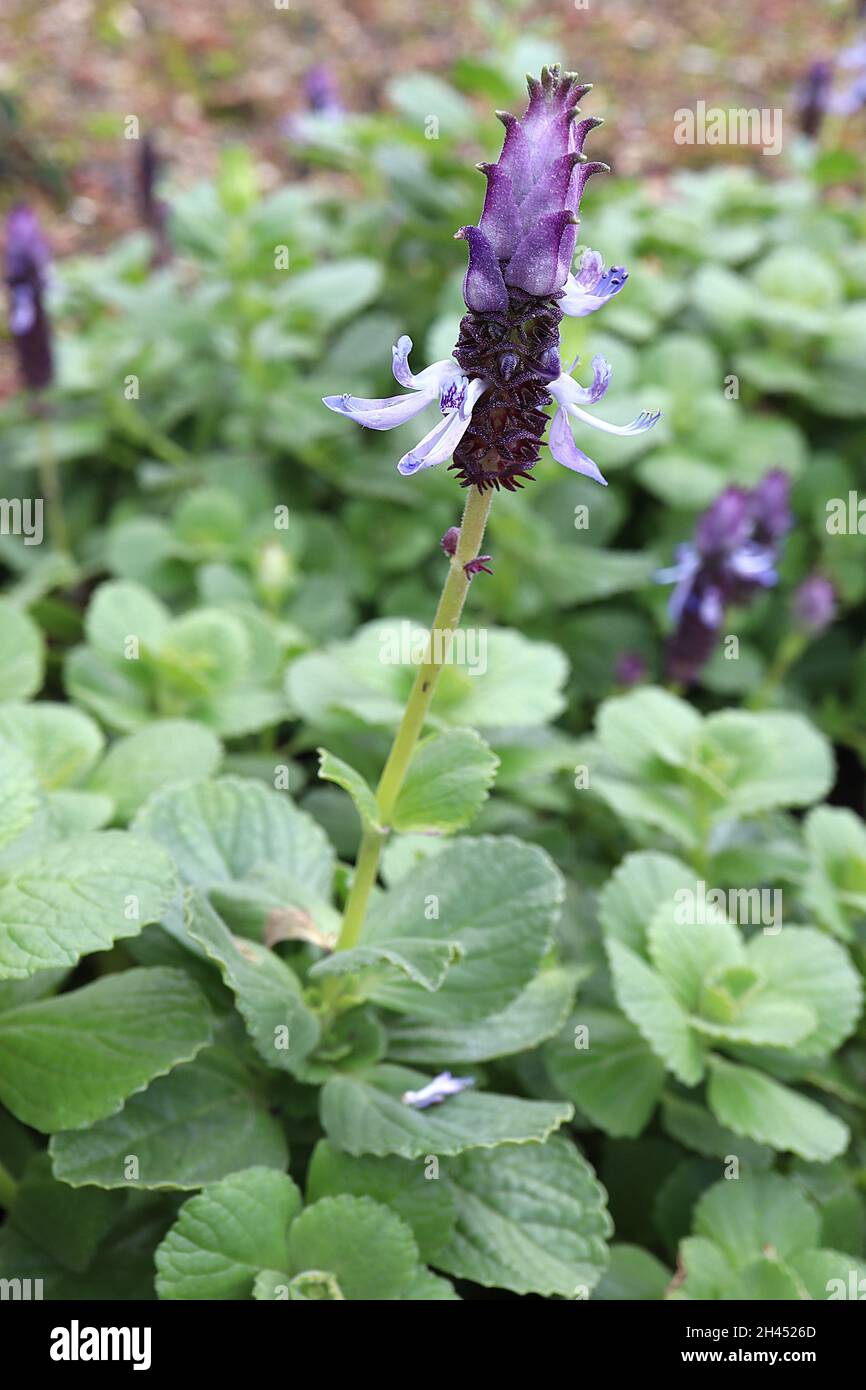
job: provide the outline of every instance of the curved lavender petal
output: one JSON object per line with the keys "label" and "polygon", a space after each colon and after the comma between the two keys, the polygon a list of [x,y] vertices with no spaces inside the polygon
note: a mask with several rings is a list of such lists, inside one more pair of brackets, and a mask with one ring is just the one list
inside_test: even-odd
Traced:
{"label": "curved lavender petal", "polygon": [[476,379],[470,384],[462,411],[457,409],[451,410],[428,432],[416,446],[401,458],[397,465],[398,471],[404,476],[410,476],[419,471],[439,464],[450,458],[469,425],[474,404],[487,388],[489,383],[481,379]]}
{"label": "curved lavender petal", "polygon": [[581,408],[580,404],[582,388],[570,378],[563,374],[549,385],[549,392],[569,414],[603,432],[622,437],[630,437],[647,431],[656,424],[661,415],[660,411],[649,412],[644,410],[633,420],[626,425],[619,426],[597,418]]}
{"label": "curved lavender petal", "polygon": [[654,577],[658,583],[675,583],[675,588],[668,603],[668,612],[675,622],[679,621],[691,592],[695,578],[700,568],[701,558],[696,548],[690,544],[684,544],[678,547],[676,565],[657,571]]}
{"label": "curved lavender petal", "polygon": [[547,441],[552,455],[559,463],[573,471],[583,474],[606,486],[607,482],[594,462],[575,443],[566,411],[561,407],[556,411]]}
{"label": "curved lavender petal", "polygon": [[323,403],[334,412],[343,415],[368,428],[379,430],[388,430],[406,422],[425,409],[439,395],[438,386],[427,390],[414,392],[408,395],[397,395],[386,398],[357,398],[346,393],[323,398]]}
{"label": "curved lavender petal", "polygon": [[479,225],[498,259],[507,260],[512,255],[520,237],[522,229],[520,213],[515,197],[511,179],[501,166],[487,163],[477,166],[486,175],[488,182],[484,205]]}
{"label": "curved lavender petal", "polygon": [[477,226],[465,226],[455,234],[455,238],[467,240],[469,248],[469,262],[463,284],[463,296],[468,307],[478,312],[505,312],[508,308],[508,293],[496,255],[486,236]]}
{"label": "curved lavender petal", "polygon": [[732,573],[738,578],[769,587],[776,583],[775,554],[772,548],[747,541],[729,556],[728,564]]}
{"label": "curved lavender petal", "polygon": [[409,389],[427,391],[440,389],[441,385],[450,378],[461,376],[459,365],[452,359],[443,359],[432,364],[417,374],[412,373],[408,365],[408,358],[413,346],[412,338],[404,334],[392,348],[392,372],[398,383]]}
{"label": "curved lavender petal", "polygon": [[591,361],[593,376],[592,384],[588,387],[579,387],[581,401],[590,404],[596,403],[606,392],[609,386],[612,375],[612,365],[606,360],[602,354],[595,354]]}
{"label": "curved lavender petal", "polygon": [[520,241],[505,271],[507,283],[536,296],[547,296],[558,288],[561,244],[566,230],[575,223],[574,214],[568,209],[543,216]]}

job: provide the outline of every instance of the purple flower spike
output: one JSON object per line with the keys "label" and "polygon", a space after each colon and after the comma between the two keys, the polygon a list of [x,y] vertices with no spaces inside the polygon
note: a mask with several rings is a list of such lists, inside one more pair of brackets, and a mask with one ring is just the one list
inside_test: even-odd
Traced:
{"label": "purple flower spike", "polygon": [[589,178],[609,166],[585,160],[582,145],[601,120],[594,117],[579,119],[578,101],[590,88],[555,65],[528,79],[529,105],[523,119],[497,111],[506,133],[498,162],[478,165],[488,181],[480,225],[462,227],[455,235],[468,243],[469,257],[463,290],[466,307],[453,360],[436,364],[416,378],[394,374],[416,394],[366,401],[346,395],[327,397],[324,404],[370,428],[387,429],[410,418],[438,396],[444,420],[396,465],[405,476],[453,457],[451,468],[464,488],[516,490],[533,477],[553,401],[557,406],[548,441],[555,460],[604,484],[602,474],[571,436],[572,420],[621,437],[639,434],[656,424],[660,412],[643,412],[627,425],[613,425],[592,416],[582,407],[596,403],[607,389],[611,368],[600,356],[593,359],[593,385],[581,387],[563,371],[559,353],[559,328],[564,312],[578,317],[593,313],[623,288],[628,276],[622,267],[606,268],[598,252],[585,251],[577,277],[570,274],[577,234],[581,196]]}
{"label": "purple flower spike", "polygon": [[402,1104],[418,1109],[425,1109],[432,1105],[440,1103],[450,1096],[455,1095],[475,1084],[473,1077],[455,1078],[447,1071],[437,1075],[425,1086],[417,1091],[406,1091],[401,1097]]}
{"label": "purple flower spike", "polygon": [[50,251],[35,213],[29,206],[21,204],[10,210],[6,223],[5,277],[9,292],[9,326],[17,353],[19,370],[23,383],[29,390],[38,391],[50,386],[53,376],[53,360],[50,327],[44,308],[43,297],[47,285],[50,262]]}
{"label": "purple flower spike", "polygon": [[157,195],[157,188],[161,162],[156,142],[148,133],[140,143],[136,175],[136,190],[140,219],[151,232],[154,240],[152,263],[154,268],[168,264],[173,256],[168,231],[169,205]]}
{"label": "purple flower spike", "polygon": [[802,132],[811,139],[817,138],[827,112],[833,78],[833,65],[825,60],[816,60],[811,64],[796,93],[796,103],[799,109],[799,121]]}
{"label": "purple flower spike", "polygon": [[776,468],[767,473],[752,493],[752,503],[757,539],[767,542],[773,541],[783,536],[790,530],[792,523],[792,516],[790,508],[790,478],[782,469]]}
{"label": "purple flower spike", "polygon": [[836,596],[833,584],[827,577],[816,573],[806,578],[795,592],[793,603],[793,612],[796,623],[804,631],[812,636],[817,636],[833,622],[836,614]]}
{"label": "purple flower spike", "polygon": [[748,604],[763,590],[778,583],[776,566],[781,542],[791,524],[788,475],[779,469],[770,471],[752,492],[734,486],[724,490],[698,520],[693,541],[679,547],[675,565],[655,575],[658,582],[675,584],[669,607],[675,626],[667,647],[667,674],[670,679],[686,683],[694,681],[715,647],[729,604]]}

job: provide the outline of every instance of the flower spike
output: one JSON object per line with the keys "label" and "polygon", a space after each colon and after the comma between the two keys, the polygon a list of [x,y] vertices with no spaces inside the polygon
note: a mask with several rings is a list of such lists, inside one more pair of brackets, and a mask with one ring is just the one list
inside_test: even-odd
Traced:
{"label": "flower spike", "polygon": [[469,257],[462,290],[466,307],[453,357],[414,376],[409,372],[405,337],[395,350],[395,377],[412,394],[365,401],[348,395],[325,397],[329,408],[375,430],[401,424],[437,400],[442,418],[396,465],[405,477],[451,458],[450,467],[463,487],[514,491],[532,478],[549,421],[549,406],[557,405],[547,441],[555,460],[604,484],[598,467],[576,444],[570,432],[574,420],[613,435],[631,437],[655,426],[659,411],[643,411],[627,425],[616,425],[596,418],[583,408],[598,401],[608,387],[611,369],[602,357],[593,358],[593,383],[581,387],[563,372],[559,354],[559,326],[564,314],[582,318],[598,310],[625,287],[628,276],[623,266],[607,269],[598,251],[585,250],[576,274],[571,274],[582,196],[590,177],[610,167],[583,155],[587,136],[602,123],[599,117],[581,117],[578,103],[591,87],[554,64],[527,78],[529,101],[522,119],[502,110],[496,113],[505,130],[499,161],[478,165],[488,184],[479,225],[462,227],[454,235],[467,242]]}

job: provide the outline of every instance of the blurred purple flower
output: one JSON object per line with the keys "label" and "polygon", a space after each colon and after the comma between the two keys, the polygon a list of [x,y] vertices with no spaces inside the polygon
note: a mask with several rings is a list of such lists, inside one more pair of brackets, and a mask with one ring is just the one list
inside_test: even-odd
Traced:
{"label": "blurred purple flower", "polygon": [[811,65],[799,85],[796,95],[800,127],[804,134],[813,139],[817,138],[828,108],[833,77],[833,64],[826,60],[816,60]]}
{"label": "blurred purple flower", "polygon": [[338,123],[347,112],[340,97],[337,81],[333,71],[326,65],[320,64],[312,67],[306,74],[303,81],[304,110],[288,113],[279,123],[280,132],[300,144],[314,142],[317,124]]}
{"label": "blurred purple flower", "polygon": [[761,590],[777,584],[776,563],[781,542],[791,525],[788,475],[776,468],[767,474],[752,492],[733,486],[722,492],[698,520],[693,541],[679,546],[675,565],[656,574],[658,582],[676,584],[668,607],[675,625],[667,647],[666,669],[669,679],[687,683],[694,681],[714,649],[729,604],[748,604]]}
{"label": "blurred purple flower", "polygon": [[[643,412],[628,425],[613,425],[594,417],[582,407],[599,400],[609,386],[611,367],[600,355],[592,359],[593,381],[589,387],[578,386],[560,360],[559,327],[564,313],[582,317],[600,308],[623,287],[628,275],[622,266],[607,270],[599,253],[585,250],[577,276],[571,274],[581,194],[590,176],[608,166],[586,162],[582,147],[589,132],[601,123],[596,117],[579,120],[577,102],[590,88],[555,66],[543,70],[540,80],[528,78],[530,101],[522,121],[507,113],[497,113],[505,128],[504,147],[497,163],[479,165],[488,182],[480,224],[461,228],[455,235],[468,243],[469,259],[462,291],[467,306],[453,358],[435,364],[417,377],[394,375],[417,395],[366,401],[346,395],[324,398],[327,407],[379,430],[403,423],[437,397],[444,420],[398,462],[398,470],[406,476],[454,457],[451,466],[464,486],[513,490],[531,478],[548,421],[545,409],[554,400],[558,406],[548,440],[553,457],[564,466],[605,483],[597,465],[575,444],[570,423],[574,419],[612,435],[631,436],[653,427],[660,412]],[[408,339],[402,338],[393,352],[405,365]]]}
{"label": "blurred purple flower", "polygon": [[837,54],[837,66],[841,71],[854,74],[852,79],[839,90],[831,94],[828,101],[828,109],[832,114],[847,117],[854,115],[866,105],[866,37],[861,37]]}
{"label": "blurred purple flower", "polygon": [[648,672],[647,664],[642,655],[634,650],[625,650],[617,658],[614,669],[614,675],[616,684],[627,687],[631,687],[646,679]]}
{"label": "blurred purple flower", "polygon": [[43,303],[51,258],[49,248],[35,213],[28,205],[18,204],[9,212],[6,225],[5,262],[5,277],[9,292],[9,327],[16,350],[20,375],[25,386],[34,392],[50,385],[53,375],[53,359],[50,326]]}
{"label": "blurred purple flower", "polygon": [[146,134],[140,143],[136,172],[136,191],[139,213],[142,223],[153,233],[154,243],[153,266],[165,265],[171,260],[172,252],[168,232],[168,204],[157,195],[157,185],[161,163],[158,147],[152,135]]}
{"label": "blurred purple flower", "polygon": [[312,67],[307,73],[304,79],[304,91],[308,110],[317,114],[338,115],[344,112],[335,75],[327,65],[321,64]]}
{"label": "blurred purple flower", "polygon": [[797,625],[812,636],[816,636],[825,630],[833,621],[836,613],[836,594],[832,583],[826,576],[816,573],[807,577],[796,590],[793,600],[793,613]]}

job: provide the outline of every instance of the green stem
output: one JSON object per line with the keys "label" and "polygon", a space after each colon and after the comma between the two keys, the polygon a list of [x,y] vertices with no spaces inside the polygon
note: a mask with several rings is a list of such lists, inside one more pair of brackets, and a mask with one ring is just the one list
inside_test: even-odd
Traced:
{"label": "green stem", "polygon": [[790,670],[803,653],[807,645],[807,637],[800,630],[791,630],[782,640],[762,683],[747,701],[748,708],[755,710],[763,709],[772,703],[774,696]]}
{"label": "green stem", "polygon": [[4,1208],[7,1212],[11,1209],[18,1191],[18,1185],[15,1179],[2,1162],[0,1162],[0,1207]]}
{"label": "green stem", "polygon": [[49,534],[53,547],[62,554],[69,554],[68,531],[65,518],[60,478],[53,443],[52,431],[50,421],[44,416],[38,419],[37,427],[39,446],[39,465],[40,485],[47,509]]}
{"label": "green stem", "polygon": [[452,635],[459,625],[470,582],[464,566],[479,555],[492,499],[491,491],[481,492],[472,486],[469,490],[460,531],[460,536],[438,604],[424,662],[419,668],[400,724],[379,782],[376,795],[381,828],[368,827],[363,834],[353,882],[347,901],[340,935],[335,950],[348,950],[356,945],[360,935],[370,894],[376,879],[380,854],[400,791],[429,710],[439,676],[449,657]]}
{"label": "green stem", "polygon": [[149,448],[155,457],[171,465],[182,466],[191,463],[191,456],[188,451],[153,424],[131,399],[125,399],[121,402],[110,396],[109,408],[112,418],[127,438],[137,444]]}

